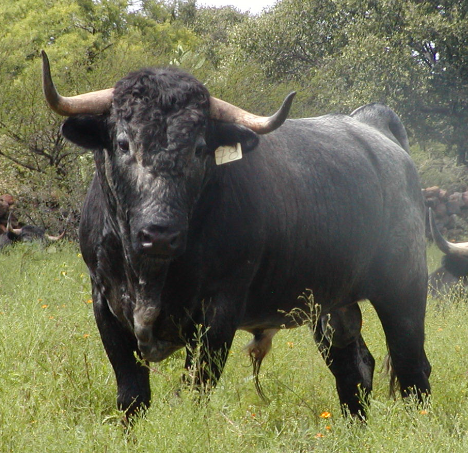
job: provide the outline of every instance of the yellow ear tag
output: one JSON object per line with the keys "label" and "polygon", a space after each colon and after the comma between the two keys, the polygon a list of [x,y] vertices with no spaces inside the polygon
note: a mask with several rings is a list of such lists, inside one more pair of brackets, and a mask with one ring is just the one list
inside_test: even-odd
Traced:
{"label": "yellow ear tag", "polygon": [[242,144],[238,143],[234,146],[221,146],[217,148],[215,152],[215,156],[216,164],[219,165],[225,164],[231,162],[242,159],[242,150],[241,145]]}

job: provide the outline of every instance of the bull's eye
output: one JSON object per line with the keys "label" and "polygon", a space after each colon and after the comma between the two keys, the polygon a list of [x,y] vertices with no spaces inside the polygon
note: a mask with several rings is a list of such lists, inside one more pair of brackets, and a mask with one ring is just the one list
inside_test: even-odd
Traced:
{"label": "bull's eye", "polygon": [[122,152],[127,153],[129,150],[129,143],[128,139],[124,138],[120,138],[117,140],[117,144],[119,148]]}
{"label": "bull's eye", "polygon": [[204,139],[201,139],[197,141],[195,148],[195,155],[196,157],[200,157],[203,153],[206,147],[206,143]]}

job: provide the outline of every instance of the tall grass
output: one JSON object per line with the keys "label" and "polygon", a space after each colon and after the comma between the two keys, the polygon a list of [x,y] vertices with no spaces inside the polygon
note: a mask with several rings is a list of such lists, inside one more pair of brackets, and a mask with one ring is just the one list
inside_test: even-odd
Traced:
{"label": "tall grass", "polygon": [[[272,351],[262,365],[261,382],[270,402],[265,404],[255,393],[249,360],[242,349],[251,337],[241,332],[237,335],[224,373],[209,402],[200,404],[187,390],[179,397],[175,397],[183,364],[183,354],[178,352],[162,363],[152,365],[153,404],[145,417],[128,434],[120,423],[121,417],[115,406],[116,387],[113,372],[103,350],[93,317],[87,272],[76,247],[71,243],[59,247],[19,246],[0,256],[0,452],[7,452],[247,452],[468,452],[468,308],[465,300],[437,303],[429,301],[427,321],[427,352],[433,366],[432,382],[433,400],[424,408],[388,398],[388,378],[376,371],[368,424],[353,423],[341,416],[333,378],[321,358],[306,327],[279,333],[275,338]],[[363,303],[363,334],[378,364],[382,363],[386,349],[380,324],[369,304]],[[435,266],[437,259],[433,258],[430,266]]]}

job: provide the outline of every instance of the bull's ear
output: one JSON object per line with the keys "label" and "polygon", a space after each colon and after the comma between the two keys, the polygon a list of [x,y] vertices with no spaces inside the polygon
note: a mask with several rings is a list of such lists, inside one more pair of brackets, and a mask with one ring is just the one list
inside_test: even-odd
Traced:
{"label": "bull's ear", "polygon": [[73,143],[84,148],[95,150],[106,147],[107,137],[105,124],[106,120],[103,116],[89,115],[82,115],[74,117],[69,117],[63,124],[61,130],[64,137]]}
{"label": "bull's ear", "polygon": [[249,152],[257,146],[259,139],[257,134],[251,130],[243,126],[232,123],[223,123],[216,120],[215,129],[215,142],[216,147],[221,146],[234,146],[238,143],[241,144],[243,153]]}

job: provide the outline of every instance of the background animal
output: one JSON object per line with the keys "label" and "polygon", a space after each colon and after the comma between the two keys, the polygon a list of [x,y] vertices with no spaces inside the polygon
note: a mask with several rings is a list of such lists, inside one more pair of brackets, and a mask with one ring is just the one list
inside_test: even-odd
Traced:
{"label": "background animal", "polygon": [[[286,314],[295,309],[309,310],[301,294],[309,288],[320,311],[314,335],[325,360],[334,375],[341,404],[353,414],[363,414],[367,396],[371,390],[374,360],[360,333],[361,313],[357,302],[368,298],[379,314],[403,397],[413,390],[419,397],[430,392],[430,366],[424,351],[424,321],[427,285],[424,232],[424,205],[414,165],[391,127],[377,128],[389,118],[398,123],[396,115],[385,106],[368,105],[351,114],[285,121],[291,99],[271,118],[260,118],[212,97],[198,80],[176,69],[144,69],[121,79],[114,88],[67,99],[56,92],[44,53],[44,92],[53,110],[69,117],[61,127],[65,137],[78,145],[94,150],[96,173],[83,208],[80,236],[81,251],[90,271],[95,315],[101,338],[116,375],[119,407],[129,415],[151,404],[148,369],[136,359],[134,353],[148,361],[161,361],[179,348],[185,348],[187,374],[201,390],[214,386],[222,372],[236,329],[244,329],[254,336],[249,348],[258,369],[275,333],[282,327],[296,327],[296,321]],[[238,142],[243,151],[243,158],[220,166],[215,162],[240,156]],[[366,122],[367,116],[384,120]]]}
{"label": "background animal", "polygon": [[432,297],[437,298],[441,298],[448,295],[453,289],[458,287],[460,289],[467,286],[468,276],[468,243],[452,243],[447,241],[442,235],[437,225],[433,211],[429,207],[429,214],[430,228],[432,236],[436,245],[444,254],[441,261],[441,266],[429,275],[429,291]]}
{"label": "background animal", "polygon": [[25,225],[17,228],[13,228],[10,217],[7,224],[6,231],[0,234],[0,251],[7,246],[19,242],[44,241],[50,241],[54,242],[64,238],[65,230],[58,236],[52,236],[46,233],[44,228],[39,227],[32,225]]}

